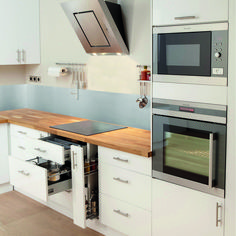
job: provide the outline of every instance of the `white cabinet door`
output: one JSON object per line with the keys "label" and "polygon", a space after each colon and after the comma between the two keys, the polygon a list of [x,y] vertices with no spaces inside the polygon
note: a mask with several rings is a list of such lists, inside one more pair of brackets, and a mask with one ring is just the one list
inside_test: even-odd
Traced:
{"label": "white cabinet door", "polygon": [[0,37],[0,65],[23,64],[40,64],[39,35],[39,0],[10,0],[6,1],[4,0],[0,0],[0,28],[1,32]]}
{"label": "white cabinet door", "polygon": [[17,13],[17,20],[21,26],[21,27],[18,28],[19,48],[21,55],[21,64],[39,64],[40,62],[40,42],[39,15],[39,0],[20,0],[22,1],[17,1],[18,15]]}
{"label": "white cabinet door", "polygon": [[85,187],[84,174],[84,157],[83,148],[79,146],[73,146],[72,144],[71,149],[71,154],[72,174],[72,183],[73,203],[73,218],[74,224],[75,224],[83,228],[86,228],[86,221],[85,200],[85,192],[84,185]]}
{"label": "white cabinet door", "polygon": [[[207,194],[194,190],[155,179],[152,179],[152,235],[165,236],[169,235],[180,236],[190,235],[193,236],[223,236],[224,214],[224,199]],[[218,203],[221,207],[216,208]]]}
{"label": "white cabinet door", "polygon": [[18,44],[17,33],[18,23],[15,19],[15,15],[17,14],[17,7],[15,7],[17,0],[0,0],[0,32],[1,30],[0,37],[0,63],[1,65],[14,64],[18,64],[18,55],[19,55],[17,51],[18,49]]}
{"label": "white cabinet door", "polygon": [[8,156],[8,125],[7,123],[5,124],[0,124],[0,151],[1,149],[0,156],[0,184],[6,183],[9,182],[9,173]]}
{"label": "white cabinet door", "polygon": [[200,23],[209,22],[213,22],[228,21],[228,0],[193,0],[195,1],[181,0],[176,1],[174,0],[153,0],[153,25],[168,25],[185,24]]}

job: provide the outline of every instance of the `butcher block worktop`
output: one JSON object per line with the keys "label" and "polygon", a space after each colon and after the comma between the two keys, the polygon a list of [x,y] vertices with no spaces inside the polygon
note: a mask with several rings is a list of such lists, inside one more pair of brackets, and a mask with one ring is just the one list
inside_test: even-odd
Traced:
{"label": "butcher block worktop", "polygon": [[63,124],[84,121],[88,119],[85,119],[69,116],[53,113],[41,111],[30,109],[21,109],[4,111],[0,111],[0,123],[6,123],[6,122],[27,127],[57,135],[93,144],[110,148],[146,157],[151,157],[151,137],[150,131],[146,130],[128,127],[128,128],[106,132],[89,136],[86,136],[69,132],[56,129],[49,127],[51,126]]}

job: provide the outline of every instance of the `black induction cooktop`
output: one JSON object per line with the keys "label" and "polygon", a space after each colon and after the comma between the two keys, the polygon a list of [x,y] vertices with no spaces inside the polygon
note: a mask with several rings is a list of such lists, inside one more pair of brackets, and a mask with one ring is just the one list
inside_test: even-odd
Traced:
{"label": "black induction cooktop", "polygon": [[87,136],[97,134],[111,131],[116,130],[127,128],[127,127],[110,124],[96,121],[92,121],[88,120],[89,121],[84,121],[72,123],[65,124],[53,126],[50,126],[50,128],[53,128],[66,131],[83,135]]}

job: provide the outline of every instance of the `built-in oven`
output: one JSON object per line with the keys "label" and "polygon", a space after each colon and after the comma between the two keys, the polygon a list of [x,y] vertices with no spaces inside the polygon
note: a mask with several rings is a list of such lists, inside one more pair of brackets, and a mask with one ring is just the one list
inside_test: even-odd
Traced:
{"label": "built-in oven", "polygon": [[177,26],[159,27],[153,27],[153,81],[162,82],[186,83],[199,84],[206,84],[227,86],[228,37],[228,23],[217,23],[215,24],[181,25]]}
{"label": "built-in oven", "polygon": [[153,110],[152,149],[153,153],[152,166],[152,177],[184,186],[217,196],[224,197],[225,181],[226,153],[226,121],[227,107],[220,105],[206,104],[158,99],[153,99]]}

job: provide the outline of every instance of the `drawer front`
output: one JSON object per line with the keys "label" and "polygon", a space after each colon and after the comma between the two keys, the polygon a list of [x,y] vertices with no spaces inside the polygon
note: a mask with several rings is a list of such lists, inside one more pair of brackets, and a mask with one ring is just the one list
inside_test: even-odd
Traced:
{"label": "drawer front", "polygon": [[49,136],[48,135],[48,133],[46,132],[41,131],[25,127],[17,125],[11,124],[10,127],[10,131],[11,135],[16,136],[22,138],[28,137],[29,138],[37,139],[45,137]]}
{"label": "drawer front", "polygon": [[22,139],[22,138],[16,136],[12,136],[11,139],[11,155],[20,159],[25,160],[30,159],[32,158],[31,151],[31,139],[27,138]]}
{"label": "drawer front", "polygon": [[46,142],[41,140],[32,140],[32,155],[33,157],[37,157],[38,156],[43,158],[44,159],[50,160],[56,162],[60,164],[64,164],[65,162],[65,154],[64,147],[51,143]]}
{"label": "drawer front", "polygon": [[129,236],[151,236],[151,212],[142,209],[137,207],[134,207],[124,202],[110,197],[104,194],[100,194],[100,212],[99,216],[101,223],[108,226]]}
{"label": "drawer front", "polygon": [[130,170],[141,173],[146,175],[151,176],[151,158],[148,158],[128,153],[116,150],[103,147],[99,146],[98,149],[99,157],[99,161],[103,163],[106,163],[114,165],[118,167],[124,168]]}
{"label": "drawer front", "polygon": [[127,202],[131,204],[142,208],[147,210],[151,210],[151,177],[120,168],[110,165],[103,163],[99,163],[99,185],[101,193],[104,193],[116,198]]}
{"label": "drawer front", "polygon": [[48,190],[47,179],[47,170],[38,166],[32,164],[18,159],[11,156],[9,156],[10,176],[10,183],[21,190],[44,201],[47,201]]}

